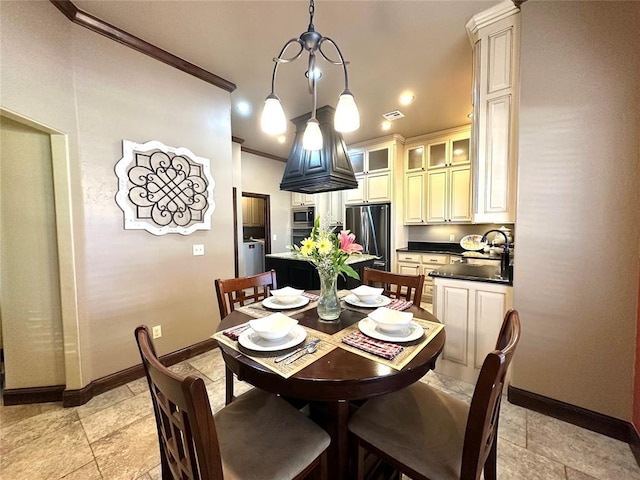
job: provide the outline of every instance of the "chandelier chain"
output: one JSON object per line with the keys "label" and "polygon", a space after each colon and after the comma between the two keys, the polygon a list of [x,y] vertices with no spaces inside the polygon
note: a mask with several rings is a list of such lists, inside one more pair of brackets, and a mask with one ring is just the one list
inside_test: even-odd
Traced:
{"label": "chandelier chain", "polygon": [[314,6],[314,0],[310,0],[309,10],[310,20],[310,27],[313,28],[313,20],[315,7]]}

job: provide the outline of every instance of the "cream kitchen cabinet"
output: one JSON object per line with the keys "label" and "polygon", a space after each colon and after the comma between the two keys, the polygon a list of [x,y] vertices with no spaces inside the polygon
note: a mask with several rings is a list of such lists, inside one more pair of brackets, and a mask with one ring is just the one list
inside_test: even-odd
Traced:
{"label": "cream kitchen cabinet", "polygon": [[469,125],[408,139],[404,165],[404,225],[415,225],[435,223],[471,223],[471,171],[469,154],[470,134]]}
{"label": "cream kitchen cabinet", "polygon": [[419,275],[421,271],[421,259],[419,253],[409,253],[403,252],[397,254],[396,272],[402,274],[415,275]]}
{"label": "cream kitchen cabinet", "polygon": [[420,224],[424,224],[427,218],[426,213],[426,179],[425,181],[426,172],[422,171],[418,171],[405,174],[404,183],[404,225]]}
{"label": "cream kitchen cabinet", "polygon": [[305,194],[297,192],[292,192],[291,197],[292,202],[292,206],[296,207],[297,206],[314,206],[316,203],[316,194]]}
{"label": "cream kitchen cabinet", "polygon": [[402,154],[404,139],[398,135],[393,135],[387,140],[378,139],[354,145],[349,148],[349,155],[358,184],[358,188],[345,191],[344,199],[346,204],[373,203],[391,202],[393,198],[393,183],[396,159]]}
{"label": "cream kitchen cabinet", "polygon": [[423,299],[427,302],[433,302],[433,278],[429,276],[430,272],[450,262],[450,256],[446,254],[421,254],[421,261],[422,269],[421,273],[425,275],[423,290]]}
{"label": "cream kitchen cabinet", "polygon": [[470,164],[469,150],[470,142],[470,131],[467,126],[462,132],[444,137],[434,139],[426,145],[425,151],[426,153],[426,163],[428,169],[458,165],[466,165]]}
{"label": "cream kitchen cabinet", "polygon": [[392,174],[389,172],[384,172],[380,173],[374,173],[359,175],[355,177],[358,182],[358,188],[345,191],[345,203],[350,204],[384,202],[390,202],[392,194]]}
{"label": "cream kitchen cabinet", "polygon": [[516,202],[518,133],[519,67],[520,9],[511,2],[503,2],[473,17],[466,25],[468,35],[473,47],[474,76],[472,97],[473,107],[473,132],[471,152],[472,159],[474,196],[473,203],[473,223],[513,223],[516,219]]}
{"label": "cream kitchen cabinet", "polygon": [[471,223],[471,167],[467,165],[429,170],[427,174],[427,188],[426,217],[427,223]]}
{"label": "cream kitchen cabinet", "polygon": [[434,314],[445,326],[447,340],[444,349],[435,371],[475,385],[482,364],[487,354],[494,350],[499,331],[505,314],[513,305],[513,287],[506,285],[434,277]]}
{"label": "cream kitchen cabinet", "polygon": [[327,192],[316,194],[316,215],[318,215],[322,218],[328,218],[330,225],[344,225],[345,208],[343,191],[333,191],[331,192]]}
{"label": "cream kitchen cabinet", "polygon": [[422,301],[431,302],[433,297],[433,280],[428,274],[433,270],[449,263],[450,259],[448,254],[408,252],[399,252],[397,255],[397,273],[415,275],[421,274],[425,275],[422,296]]}

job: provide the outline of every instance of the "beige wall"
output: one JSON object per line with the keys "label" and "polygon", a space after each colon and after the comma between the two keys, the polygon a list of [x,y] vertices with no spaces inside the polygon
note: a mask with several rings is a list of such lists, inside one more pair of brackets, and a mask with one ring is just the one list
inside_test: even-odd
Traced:
{"label": "beige wall", "polygon": [[[203,340],[213,333],[219,318],[213,285],[213,278],[233,276],[232,163],[230,120],[230,94],[224,91],[71,23],[50,2],[3,2],[1,31],[2,77],[2,107],[56,128],[68,135],[78,284],[79,323],[84,383],[140,363],[132,331],[139,324],[162,325],[163,337],[156,342],[160,354],[173,351]],[[158,140],[168,145],[187,147],[197,155],[211,159],[211,172],[215,180],[214,197],[216,204],[211,231],[200,231],[188,236],[175,235],[155,236],[143,231],[123,231],[123,215],[114,200],[117,187],[114,166],[121,156],[123,139],[140,142]],[[192,257],[191,248],[194,243],[205,244],[205,257]]]}
{"label": "beige wall", "polygon": [[513,386],[624,420],[631,420],[640,250],[640,160],[638,154],[640,98],[640,2],[526,2],[522,7],[520,133],[517,238],[515,273],[515,307],[520,311],[523,323],[522,340],[514,361]]}
{"label": "beige wall", "polygon": [[[279,187],[286,163],[248,153],[242,151],[242,191],[247,192],[265,194],[270,196],[271,231],[272,235],[271,244],[273,253],[287,252],[286,246],[291,244],[291,192],[281,191]],[[278,239],[273,240],[273,233]]]}
{"label": "beige wall", "polygon": [[11,389],[36,385],[45,386],[65,384],[65,376],[56,232],[50,136],[4,117],[0,117],[0,276],[0,305],[2,312],[4,358],[6,373],[5,387]]}

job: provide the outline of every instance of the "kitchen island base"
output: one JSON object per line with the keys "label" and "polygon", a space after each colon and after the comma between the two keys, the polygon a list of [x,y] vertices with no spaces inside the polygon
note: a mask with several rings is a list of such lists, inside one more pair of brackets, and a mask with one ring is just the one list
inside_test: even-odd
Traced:
{"label": "kitchen island base", "polygon": [[[307,290],[320,290],[320,279],[315,266],[306,260],[295,257],[293,253],[284,253],[280,254],[271,254],[266,256],[265,266],[267,270],[272,269],[276,271],[277,282],[279,287],[289,286],[296,288]],[[365,267],[372,268],[376,257],[372,255],[357,255],[346,261],[359,275],[362,280]],[[337,290],[357,288],[362,281],[350,277],[338,275]]]}

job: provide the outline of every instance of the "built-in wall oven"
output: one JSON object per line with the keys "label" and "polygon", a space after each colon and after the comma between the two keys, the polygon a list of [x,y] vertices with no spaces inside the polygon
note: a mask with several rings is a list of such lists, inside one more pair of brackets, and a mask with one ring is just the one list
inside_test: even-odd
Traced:
{"label": "built-in wall oven", "polygon": [[293,208],[292,213],[292,229],[307,228],[312,228],[314,223],[315,217],[315,208],[312,206],[308,207],[297,207]]}
{"label": "built-in wall oven", "polygon": [[306,238],[310,236],[312,228],[295,228],[293,229],[292,230],[292,245],[296,245],[300,246],[301,242]]}

